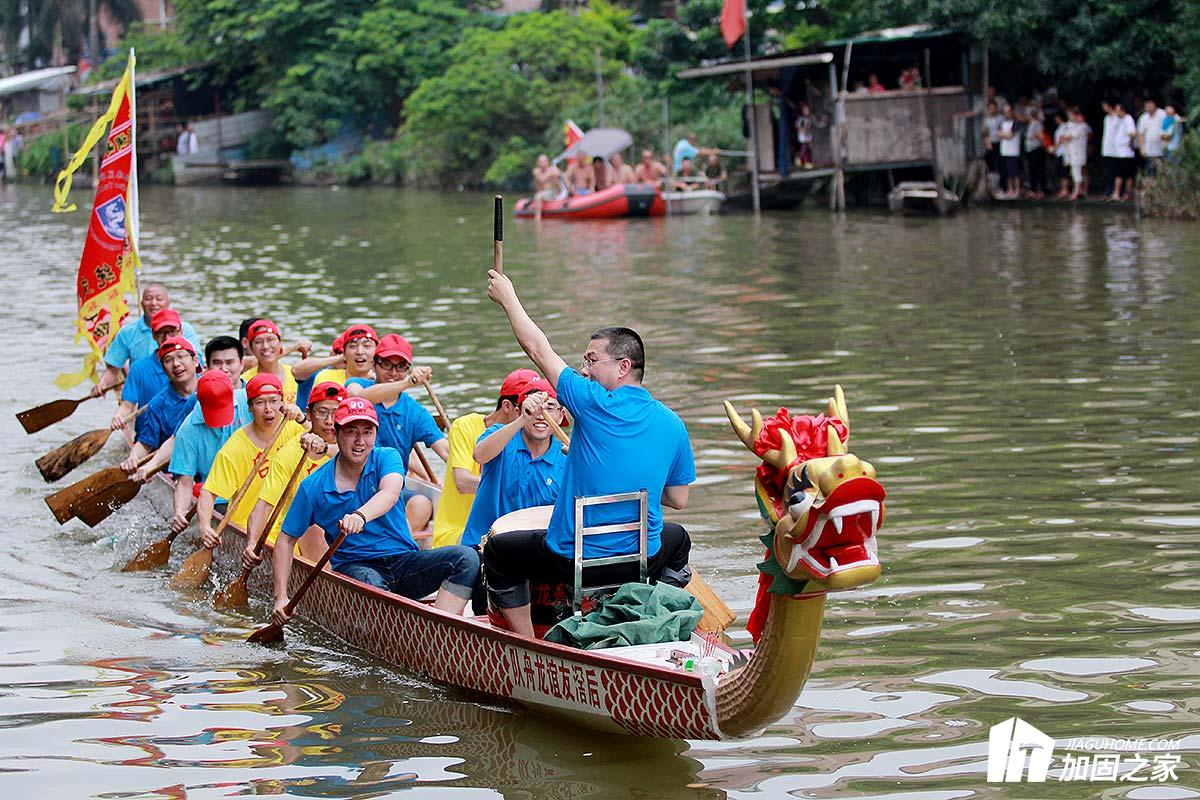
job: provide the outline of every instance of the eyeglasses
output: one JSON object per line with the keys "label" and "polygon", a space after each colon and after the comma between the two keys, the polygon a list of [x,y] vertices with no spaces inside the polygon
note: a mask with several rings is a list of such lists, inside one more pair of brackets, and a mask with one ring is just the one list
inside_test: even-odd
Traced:
{"label": "eyeglasses", "polygon": [[334,418],[337,409],[322,409],[312,408],[311,413],[314,418],[319,421],[328,421]]}
{"label": "eyeglasses", "polygon": [[249,403],[250,407],[260,409],[283,405],[283,398],[277,395],[272,396],[256,398]]}
{"label": "eyeglasses", "polygon": [[396,372],[404,372],[409,370],[411,365],[408,363],[399,363],[375,359],[374,364],[377,369],[384,369]]}
{"label": "eyeglasses", "polygon": [[599,359],[591,359],[585,356],[581,360],[581,364],[584,369],[590,371],[596,364],[603,363],[614,362],[624,360],[619,358]]}

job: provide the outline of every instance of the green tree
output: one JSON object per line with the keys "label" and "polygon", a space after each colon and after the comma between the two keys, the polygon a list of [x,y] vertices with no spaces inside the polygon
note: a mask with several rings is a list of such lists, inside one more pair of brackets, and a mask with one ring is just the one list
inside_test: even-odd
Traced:
{"label": "green tree", "polygon": [[526,154],[547,143],[543,133],[561,125],[563,112],[595,92],[594,50],[599,47],[605,81],[617,80],[628,54],[629,25],[627,16],[608,7],[574,16],[564,11],[509,16],[501,30],[472,29],[450,52],[446,72],[423,81],[405,105],[407,119],[403,132],[411,178],[422,184],[479,185],[498,157],[515,148]]}

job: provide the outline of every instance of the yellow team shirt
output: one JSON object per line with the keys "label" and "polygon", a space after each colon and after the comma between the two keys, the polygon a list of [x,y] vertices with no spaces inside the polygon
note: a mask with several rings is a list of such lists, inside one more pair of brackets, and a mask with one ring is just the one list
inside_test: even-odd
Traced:
{"label": "yellow team shirt", "polygon": [[[289,404],[295,404],[298,394],[298,384],[293,375],[291,366],[284,364],[283,392],[285,402]],[[258,367],[256,366],[242,372],[242,377],[247,384],[258,372]]]}
{"label": "yellow team shirt", "polygon": [[[262,500],[274,507],[278,504],[294,470],[299,462],[304,451],[298,437],[290,440],[280,448],[272,458],[270,471],[264,481],[258,499]],[[268,534],[268,543],[274,543],[296,490],[295,486],[289,496],[283,499],[284,504]],[[327,454],[315,460],[308,460],[303,471],[298,480],[296,486],[332,457]]]}
{"label": "yellow team shirt", "polygon": [[318,372],[314,381],[314,385],[327,381],[331,381],[344,386],[348,376],[346,369],[332,368],[325,368]]}
{"label": "yellow team shirt", "polygon": [[[255,460],[261,452],[247,434],[244,427],[233,434],[217,453],[211,470],[204,484],[204,488],[217,497],[229,500],[237,493]],[[272,469],[272,461],[286,443],[304,433],[304,428],[296,422],[289,420],[271,452],[257,471],[246,493],[232,513],[231,523],[245,532],[249,515],[256,502],[265,479]]]}
{"label": "yellow team shirt", "polygon": [[478,439],[486,429],[484,415],[471,413],[454,420],[448,431],[449,449],[446,474],[434,524],[433,547],[459,544],[472,506],[475,494],[461,494],[453,478],[454,467],[466,470],[478,477],[481,473],[481,465],[474,460],[473,452]]}

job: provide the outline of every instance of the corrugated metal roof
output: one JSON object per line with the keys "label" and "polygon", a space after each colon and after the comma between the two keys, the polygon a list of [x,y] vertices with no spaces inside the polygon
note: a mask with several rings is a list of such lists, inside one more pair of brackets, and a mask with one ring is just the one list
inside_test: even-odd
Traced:
{"label": "corrugated metal roof", "polygon": [[0,79],[0,96],[36,89],[60,90],[66,87],[69,83],[66,77],[77,71],[75,66],[65,66],[59,67],[47,68],[19,74]]}
{"label": "corrugated metal roof", "polygon": [[855,45],[875,43],[885,43],[909,40],[930,39],[963,33],[955,29],[935,28],[929,25],[911,25],[907,26],[863,32],[852,37],[821,42],[821,46],[831,47],[844,45],[850,43]]}
{"label": "corrugated metal roof", "polygon": [[[752,60],[750,66],[752,72],[768,71],[793,66],[820,64],[832,62],[834,57],[832,53],[824,52],[773,58]],[[746,60],[739,60],[688,69],[678,72],[676,77],[686,79],[744,72],[746,68]]]}
{"label": "corrugated metal roof", "polygon": [[[200,62],[170,69],[136,74],[135,86],[139,88],[151,86],[189,72],[209,66],[212,62]],[[74,94],[87,96],[108,93],[114,90],[120,80],[116,79],[80,87]]]}

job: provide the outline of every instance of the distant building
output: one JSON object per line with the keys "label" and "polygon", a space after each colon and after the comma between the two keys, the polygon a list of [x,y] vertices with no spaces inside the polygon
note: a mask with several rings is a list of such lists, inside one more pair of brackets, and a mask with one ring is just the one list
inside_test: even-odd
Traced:
{"label": "distant building", "polygon": [[76,66],[64,66],[47,68],[0,78],[0,120],[13,119],[36,121],[42,117],[60,112],[65,106],[65,96],[72,88]]}

